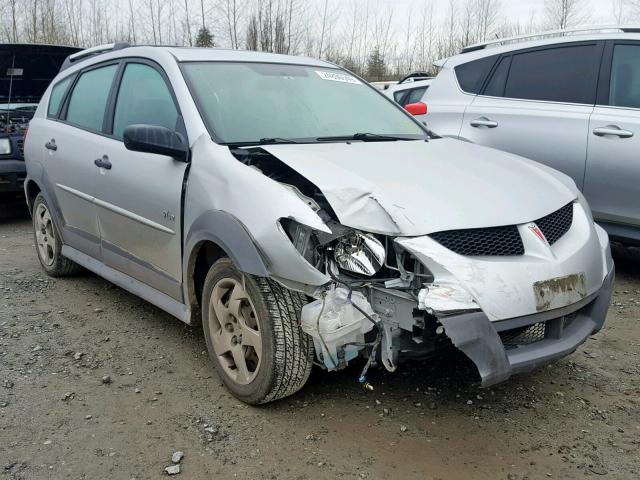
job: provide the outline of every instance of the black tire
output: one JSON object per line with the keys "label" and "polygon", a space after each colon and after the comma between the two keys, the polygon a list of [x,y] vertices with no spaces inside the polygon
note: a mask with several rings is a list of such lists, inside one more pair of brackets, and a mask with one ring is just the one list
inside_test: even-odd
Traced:
{"label": "black tire", "polygon": [[[301,308],[306,301],[306,296],[287,289],[273,280],[241,273],[228,258],[222,258],[212,265],[205,279],[202,298],[202,320],[208,352],[222,381],[235,397],[248,404],[263,404],[283,398],[293,394],[302,388],[308,380],[312,366],[314,351],[312,339],[300,329],[299,322]],[[217,355],[212,342],[212,336],[219,325],[215,312],[210,312],[211,299],[215,286],[230,279],[241,282],[255,312],[255,317],[261,340],[261,358],[253,379],[247,385],[236,382],[228,372],[228,368],[223,365],[224,358]]]}
{"label": "black tire", "polygon": [[[40,263],[47,274],[52,277],[60,277],[72,275],[77,273],[82,269],[79,265],[61,255],[62,242],[48,205],[43,195],[39,193],[34,201],[32,209],[32,219],[35,249]],[[48,258],[43,258],[44,255],[39,247],[38,230],[38,216],[44,210],[50,215],[50,231],[47,233],[55,239],[54,246],[50,248]]]}

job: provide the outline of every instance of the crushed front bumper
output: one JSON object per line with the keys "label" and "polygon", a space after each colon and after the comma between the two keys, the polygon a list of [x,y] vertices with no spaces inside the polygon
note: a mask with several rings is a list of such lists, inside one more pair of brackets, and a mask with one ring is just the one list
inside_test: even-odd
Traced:
{"label": "crushed front bumper", "polygon": [[[489,386],[505,380],[515,374],[529,371],[541,365],[570,354],[592,334],[602,328],[608,309],[611,298],[615,273],[613,266],[599,290],[580,301],[566,307],[526,316],[491,322],[483,312],[475,312],[443,317],[439,319],[452,343],[472,360],[478,369],[483,386]],[[512,341],[520,336],[517,342]]]}

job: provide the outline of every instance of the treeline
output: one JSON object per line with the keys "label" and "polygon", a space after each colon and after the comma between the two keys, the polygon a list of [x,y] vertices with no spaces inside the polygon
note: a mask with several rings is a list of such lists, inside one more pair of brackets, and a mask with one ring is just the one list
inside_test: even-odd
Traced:
{"label": "treeline", "polygon": [[[416,0],[402,14],[396,11],[393,1],[375,0],[0,0],[0,40],[4,42],[64,44],[84,47],[117,41],[144,44],[214,46],[310,56],[335,62],[373,81],[400,77],[410,71],[431,71],[433,60],[454,54],[466,45],[494,38],[534,32],[552,28],[564,28],[600,20],[590,17],[588,0],[546,0],[544,12],[519,23],[506,18],[501,0],[448,0],[445,6],[438,0]],[[635,18],[640,6],[640,0],[591,0],[611,2],[612,17],[603,21],[625,23]]]}

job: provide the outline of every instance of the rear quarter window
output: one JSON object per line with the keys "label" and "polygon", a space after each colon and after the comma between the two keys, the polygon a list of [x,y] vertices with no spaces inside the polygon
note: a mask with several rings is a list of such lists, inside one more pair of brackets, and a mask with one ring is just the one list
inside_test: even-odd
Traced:
{"label": "rear quarter window", "polygon": [[465,63],[455,67],[455,72],[459,85],[464,92],[475,94],[479,93],[487,76],[491,70],[496,61],[498,56],[494,55]]}
{"label": "rear quarter window", "polygon": [[63,98],[72,80],[72,77],[68,77],[57,83],[52,89],[50,96],[47,114],[50,117],[57,117],[59,113]]}

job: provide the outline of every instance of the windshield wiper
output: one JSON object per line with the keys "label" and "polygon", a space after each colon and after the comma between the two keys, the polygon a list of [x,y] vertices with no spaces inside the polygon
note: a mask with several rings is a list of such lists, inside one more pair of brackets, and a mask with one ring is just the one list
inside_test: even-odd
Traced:
{"label": "windshield wiper", "polygon": [[295,144],[299,143],[298,141],[291,139],[276,137],[268,137],[257,140],[251,141],[247,141],[231,142],[223,143],[221,144],[226,145],[232,148],[237,147],[246,147],[258,145],[263,145],[286,144]]}
{"label": "windshield wiper", "polygon": [[352,135],[336,136],[317,137],[316,140],[320,142],[325,141],[345,141],[349,140],[372,141],[386,141],[409,140],[415,140],[414,138],[410,138],[399,136],[390,135],[386,135],[364,132],[360,133],[356,133]]}
{"label": "windshield wiper", "polygon": [[261,138],[258,142],[260,145],[272,144],[287,143],[299,143],[294,140],[285,138],[273,137],[269,138],[269,137],[265,138]]}

